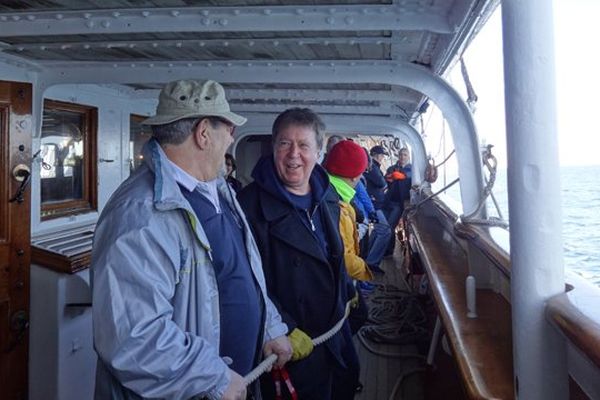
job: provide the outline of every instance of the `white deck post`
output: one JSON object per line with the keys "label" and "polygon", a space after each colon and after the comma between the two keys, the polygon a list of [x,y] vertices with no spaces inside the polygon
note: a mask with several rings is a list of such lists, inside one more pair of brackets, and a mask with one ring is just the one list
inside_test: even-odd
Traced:
{"label": "white deck post", "polygon": [[511,259],[512,263],[511,290],[515,392],[517,398],[531,400],[568,399],[568,380],[566,346],[563,339],[544,318],[545,301],[550,297],[564,291],[564,277],[560,190],[556,120],[553,22],[552,2],[545,0],[504,0],[502,4],[508,169]]}

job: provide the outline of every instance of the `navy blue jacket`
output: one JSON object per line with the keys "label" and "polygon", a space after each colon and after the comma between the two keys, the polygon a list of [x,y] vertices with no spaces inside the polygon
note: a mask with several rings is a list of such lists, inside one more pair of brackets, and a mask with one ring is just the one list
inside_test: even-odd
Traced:
{"label": "navy blue jacket", "polygon": [[[268,293],[291,331],[297,327],[313,338],[329,330],[343,316],[346,301],[354,297],[343,259],[343,246],[339,233],[339,197],[330,187],[326,173],[321,166],[316,165],[310,180],[313,199],[318,205],[316,212],[320,213],[322,233],[327,243],[328,252],[324,252],[319,238],[303,220],[305,213],[295,208],[281,182],[276,174],[272,156],[267,156],[258,161],[252,175],[255,181],[243,189],[238,197],[253,231],[262,258]],[[332,356],[341,366],[345,366],[345,354],[352,345],[344,335],[338,334],[325,343]],[[311,367],[309,358],[305,369],[309,372]],[[324,366],[313,366],[320,369]]]}
{"label": "navy blue jacket", "polygon": [[380,164],[375,160],[373,160],[372,167],[366,171],[363,175],[366,181],[366,188],[375,208],[380,210],[383,206],[385,194],[384,193],[387,183],[382,172],[380,168]]}

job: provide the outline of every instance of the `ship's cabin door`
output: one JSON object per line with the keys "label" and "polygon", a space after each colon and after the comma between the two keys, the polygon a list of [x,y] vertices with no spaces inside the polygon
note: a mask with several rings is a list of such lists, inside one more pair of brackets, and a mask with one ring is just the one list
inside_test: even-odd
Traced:
{"label": "ship's cabin door", "polygon": [[31,84],[0,81],[0,266],[0,396],[4,399],[27,399],[27,391],[29,307],[30,230],[30,190],[32,119],[31,113],[32,95]]}

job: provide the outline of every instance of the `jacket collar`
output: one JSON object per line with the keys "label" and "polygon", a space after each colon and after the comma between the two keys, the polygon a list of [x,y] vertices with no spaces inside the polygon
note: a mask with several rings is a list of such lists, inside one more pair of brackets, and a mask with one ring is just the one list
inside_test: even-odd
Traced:
{"label": "jacket collar", "polygon": [[[261,211],[266,221],[270,223],[270,233],[282,241],[293,247],[299,251],[318,259],[325,263],[334,262],[339,262],[336,260],[331,260],[327,259],[315,237],[308,230],[299,220],[298,211],[294,209],[290,203],[262,189],[259,193]],[[333,190],[327,190],[318,206],[322,217],[323,225],[330,249],[330,253],[336,255],[342,253],[341,243],[338,238],[337,231],[337,224],[339,220],[339,211],[338,207],[339,197],[335,194]],[[291,229],[291,227],[300,227],[302,228]]]}
{"label": "jacket collar", "polygon": [[[188,201],[183,195],[179,186],[175,178],[175,172],[165,153],[155,139],[150,139],[143,149],[144,160],[154,175],[153,200],[155,208],[160,211],[166,211],[178,209],[184,210],[191,225],[199,241],[206,250],[210,252],[210,245],[207,236],[199,222],[196,215]],[[234,197],[229,186],[223,178],[219,178],[217,185],[217,189],[223,198],[241,214],[241,210],[233,199]]]}

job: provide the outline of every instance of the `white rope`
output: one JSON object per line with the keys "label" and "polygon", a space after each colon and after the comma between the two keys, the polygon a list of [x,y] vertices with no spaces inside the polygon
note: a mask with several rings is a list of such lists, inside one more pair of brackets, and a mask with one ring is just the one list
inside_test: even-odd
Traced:
{"label": "white rope", "polygon": [[[255,368],[244,377],[245,384],[248,386],[257,379],[264,373],[270,370],[277,359],[277,354],[271,354],[266,358]],[[335,335],[342,327],[350,312],[351,305],[352,301],[350,299],[346,304],[344,315],[331,329],[311,340],[314,346],[320,345]]]}
{"label": "white rope", "polygon": [[[504,229],[509,229],[509,224],[503,218],[498,204],[493,196],[492,189],[496,180],[497,162],[495,156],[493,156],[491,151],[492,145],[487,145],[486,151],[484,151],[482,156],[484,165],[486,166],[490,174],[489,179],[486,179],[486,183],[478,206],[473,212],[468,215],[461,215],[460,220],[465,224],[482,225],[487,226],[500,227]],[[485,204],[486,200],[489,196],[491,196],[499,214],[501,218],[493,217],[489,217],[485,219],[473,217],[478,214]]]}

